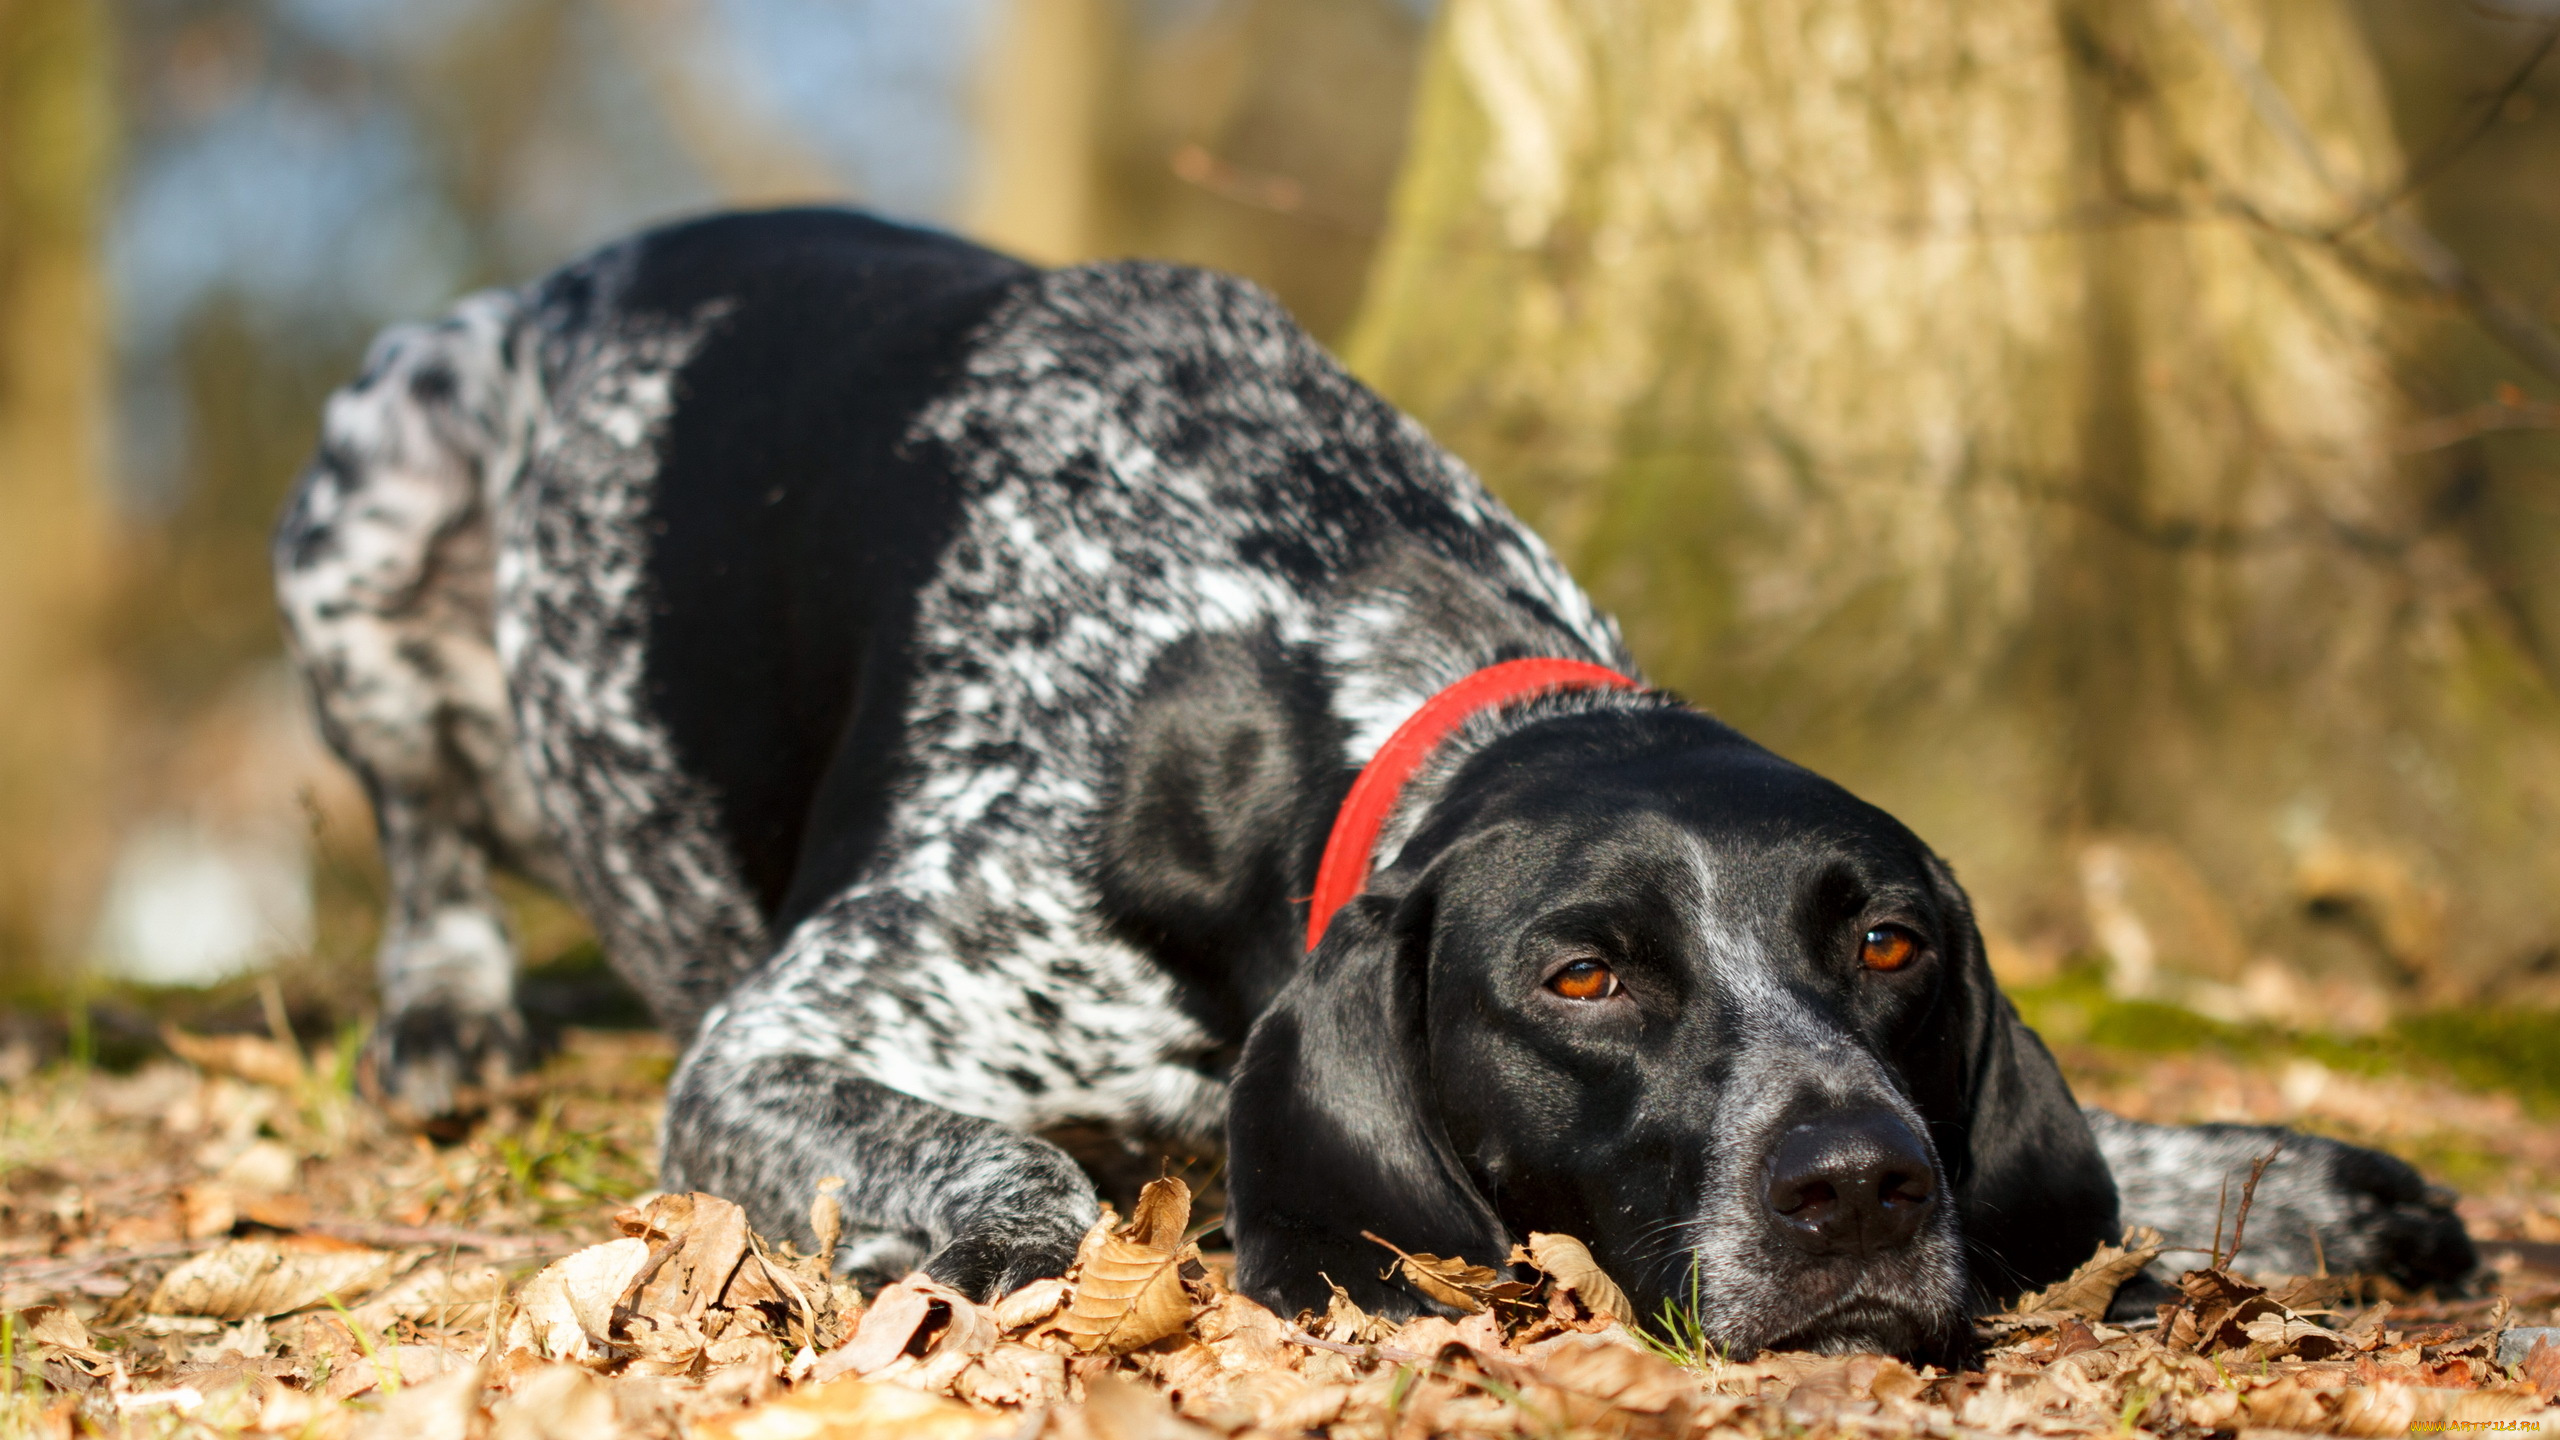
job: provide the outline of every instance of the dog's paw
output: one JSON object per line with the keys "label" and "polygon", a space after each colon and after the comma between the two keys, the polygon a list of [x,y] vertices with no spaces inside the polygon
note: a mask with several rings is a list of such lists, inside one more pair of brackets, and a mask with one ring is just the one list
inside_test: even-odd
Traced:
{"label": "dog's paw", "polygon": [[2413,1167],[2389,1154],[2318,1137],[2294,1135],[2288,1147],[2301,1147],[2321,1174],[2329,1193],[2325,1210],[2335,1217],[2329,1233],[2321,1234],[2318,1258],[2334,1273],[2380,1274],[2409,1290],[2459,1290],[2479,1267],[2479,1256],[2454,1208],[2457,1198],[2450,1190],[2428,1185]]}
{"label": "dog's paw", "polygon": [[456,1138],[534,1067],[534,1048],[522,1018],[512,1010],[493,1013],[468,1011],[442,1004],[424,1004],[382,1017],[358,1066],[359,1086],[371,1101],[400,1123],[440,1138]]}
{"label": "dog's paw", "polygon": [[1063,1275],[1075,1259],[1082,1236],[1055,1231],[1029,1234],[1012,1225],[981,1225],[962,1232],[929,1259],[923,1268],[934,1280],[988,1304],[1035,1280]]}

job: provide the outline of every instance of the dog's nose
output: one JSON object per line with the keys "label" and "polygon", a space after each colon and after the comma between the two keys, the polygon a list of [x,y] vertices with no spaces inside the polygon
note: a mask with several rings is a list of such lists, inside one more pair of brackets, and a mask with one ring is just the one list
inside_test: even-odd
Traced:
{"label": "dog's nose", "polygon": [[1919,1230],[1938,1202],[1936,1176],[1926,1148],[1904,1122],[1888,1112],[1870,1111],[1796,1125],[1782,1135],[1770,1153],[1764,1202],[1777,1229],[1806,1251],[1819,1255],[1869,1255],[1906,1244]]}

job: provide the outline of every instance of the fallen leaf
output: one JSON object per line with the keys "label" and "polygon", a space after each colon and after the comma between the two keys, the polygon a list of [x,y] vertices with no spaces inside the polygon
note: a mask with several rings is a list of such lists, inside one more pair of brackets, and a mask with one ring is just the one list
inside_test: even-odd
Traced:
{"label": "fallen leaf", "polygon": [[[1627,1412],[1659,1418],[1661,1429],[1685,1435],[1686,1419],[1700,1388],[1689,1374],[1657,1356],[1639,1349],[1580,1336],[1547,1352],[1535,1375],[1537,1391],[1554,1393],[1555,1403],[1540,1405],[1529,1399],[1532,1408],[1555,1416],[1557,1428],[1579,1432],[1600,1428],[1613,1418],[1623,1421]],[[1882,1362],[1909,1380],[1905,1394],[1918,1390],[1917,1377],[1896,1361]]]}
{"label": "fallen leaf", "polygon": [[1018,1417],[988,1413],[904,1387],[844,1377],[772,1399],[735,1415],[698,1422],[691,1431],[700,1440],[971,1440],[1008,1435],[1021,1429]]}
{"label": "fallen leaf", "polygon": [[2172,1346],[2208,1354],[2250,1343],[2243,1327],[2251,1320],[2282,1311],[2260,1287],[2217,1268],[2188,1271],[2179,1280],[2180,1301],[2163,1308],[2163,1335]]}
{"label": "fallen leaf", "polygon": [[288,1192],[301,1182],[302,1158],[294,1151],[276,1140],[260,1140],[251,1144],[225,1164],[215,1178],[221,1184],[239,1195],[274,1196]]}
{"label": "fallen leaf", "polygon": [[544,1367],[518,1380],[511,1394],[494,1408],[488,1440],[613,1440],[628,1433],[618,1416],[611,1392],[603,1382],[577,1366],[558,1364]]}
{"label": "fallen leaf", "polygon": [[740,1277],[754,1252],[745,1213],[736,1203],[706,1194],[659,1194],[642,1207],[620,1211],[615,1223],[625,1236],[646,1241],[650,1256],[627,1294],[617,1298],[617,1310],[646,1318],[662,1329],[700,1320],[716,1303],[734,1309],[780,1297],[758,1260],[753,1276]]}
{"label": "fallen leaf", "polygon": [[651,1257],[647,1242],[628,1237],[584,1248],[549,1265],[524,1286],[507,1329],[503,1350],[531,1352],[552,1360],[571,1361],[603,1357],[609,1338],[614,1307]]}
{"label": "fallen leaf", "polygon": [[989,1310],[919,1272],[882,1289],[864,1312],[851,1339],[834,1351],[819,1358],[810,1373],[813,1380],[824,1383],[846,1375],[869,1375],[885,1370],[902,1358],[930,1359],[947,1353],[961,1357],[983,1354],[997,1342],[999,1329]]}
{"label": "fallen leaf", "polygon": [[1034,1280],[999,1300],[992,1308],[992,1316],[999,1329],[1007,1333],[1019,1332],[1046,1320],[1064,1306],[1072,1287],[1064,1278]]}
{"label": "fallen leaf", "polygon": [[1058,1416],[1058,1429],[1064,1440],[1215,1440],[1216,1432],[1180,1417],[1163,1397],[1151,1389],[1116,1375],[1104,1373],[1087,1378],[1085,1404]]}
{"label": "fallen leaf", "polygon": [[200,1036],[164,1024],[160,1035],[173,1053],[204,1071],[283,1089],[291,1089],[302,1083],[306,1073],[301,1057],[270,1038],[244,1034]]}
{"label": "fallen leaf", "polygon": [[1067,1359],[1063,1356],[1016,1342],[1003,1341],[976,1358],[977,1362],[962,1369],[950,1384],[954,1394],[975,1404],[1017,1407],[1062,1403],[1067,1397]]}
{"label": "fallen leaf", "polygon": [[2088,1321],[2102,1321],[2119,1288],[2158,1258],[2165,1246],[2159,1231],[2145,1227],[2128,1233],[2123,1247],[2102,1242],[2092,1257],[2055,1285],[2020,1296],[2010,1308],[2016,1314],[2069,1314]]}
{"label": "fallen leaf", "polygon": [[229,1232],[238,1219],[237,1197],[220,1185],[203,1184],[184,1187],[178,1192],[182,1232],[189,1240],[207,1238]]}
{"label": "fallen leaf", "polygon": [[1180,1179],[1166,1178],[1147,1183],[1128,1223],[1106,1235],[1084,1259],[1065,1312],[1053,1324],[1079,1351],[1122,1354],[1179,1332],[1189,1320],[1193,1304],[1181,1280],[1181,1263],[1190,1250],[1182,1243],[1192,1201],[1188,1188]]}
{"label": "fallen leaf", "polygon": [[2255,1357],[2261,1359],[2289,1357],[2305,1360],[2323,1360],[2347,1353],[2354,1348],[2354,1343],[2344,1335],[2289,1313],[2279,1313],[2256,1317],[2242,1324],[2241,1329],[2251,1343]]}
{"label": "fallen leaf", "polygon": [[402,1256],[315,1234],[231,1242],[187,1260],[159,1281],[147,1309],[162,1314],[206,1316],[226,1320],[286,1314],[334,1298],[345,1304],[361,1298],[389,1281],[402,1265]]}
{"label": "fallen leaf", "polygon": [[471,1356],[437,1346],[415,1344],[379,1346],[372,1355],[359,1355],[352,1363],[332,1373],[323,1391],[328,1398],[343,1400],[379,1387],[404,1391],[414,1382],[432,1379],[458,1367],[473,1366]]}
{"label": "fallen leaf", "polygon": [[1338,1284],[1330,1285],[1331,1294],[1325,1315],[1313,1323],[1313,1332],[1318,1338],[1337,1344],[1376,1344],[1399,1328],[1393,1320],[1367,1314]]}
{"label": "fallen leaf", "polygon": [[1526,1249],[1527,1259],[1546,1275],[1551,1288],[1575,1295],[1591,1313],[1632,1323],[1638,1319],[1633,1304],[1612,1278],[1605,1273],[1584,1243],[1572,1236],[1532,1231]]}
{"label": "fallen leaf", "polygon": [[1212,1350],[1222,1368],[1230,1370],[1258,1370],[1287,1363],[1292,1354],[1285,1339],[1287,1328],[1275,1313],[1247,1297],[1228,1290],[1198,1312],[1193,1321],[1194,1334]]}
{"label": "fallen leaf", "polygon": [[94,1348],[92,1337],[79,1317],[67,1308],[40,1304],[21,1311],[13,1318],[20,1333],[37,1344],[43,1356],[74,1366],[89,1375],[105,1375],[113,1368],[113,1361]]}
{"label": "fallen leaf", "polygon": [[1430,1298],[1468,1315],[1481,1312],[1497,1301],[1516,1299],[1534,1287],[1504,1278],[1491,1267],[1471,1264],[1460,1257],[1441,1257],[1427,1253],[1409,1253],[1373,1233],[1363,1231],[1364,1237],[1392,1251],[1397,1257],[1396,1271],[1406,1282]]}
{"label": "fallen leaf", "polygon": [[2538,1396],[2546,1402],[2560,1401],[2560,1347],[2546,1338],[2537,1340],[2520,1363],[2519,1370],[2526,1382],[2533,1386]]}
{"label": "fallen leaf", "polygon": [[494,1305],[504,1297],[507,1287],[504,1275],[493,1267],[450,1268],[440,1263],[422,1266],[378,1292],[371,1300],[351,1308],[350,1319],[360,1328],[377,1333],[401,1319],[442,1326],[486,1326]]}
{"label": "fallen leaf", "polygon": [[[381,1398],[377,1408],[357,1420],[351,1440],[469,1440],[478,1420],[484,1368],[466,1357],[456,1357],[463,1362],[427,1379],[404,1373],[400,1389]],[[294,1435],[316,1427],[317,1411],[290,1424],[277,1425],[268,1417],[285,1418],[272,1396],[261,1413],[258,1428]]]}

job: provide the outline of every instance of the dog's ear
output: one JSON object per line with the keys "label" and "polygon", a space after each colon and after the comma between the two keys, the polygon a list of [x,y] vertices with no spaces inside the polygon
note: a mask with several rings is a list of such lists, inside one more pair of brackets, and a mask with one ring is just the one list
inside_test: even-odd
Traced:
{"label": "dog's ear", "polygon": [[2090,1256],[2099,1242],[2120,1239],[2117,1190],[2094,1137],[2053,1057],[1996,985],[1967,899],[1948,870],[1932,858],[1932,873],[1957,922],[1949,927],[1962,954],[1950,957],[1949,1023],[1940,1033],[1950,1045],[1953,1122],[1937,1128],[1942,1158],[1951,1161],[1974,1283],[1985,1300],[2000,1300],[2057,1281]]}
{"label": "dog's ear", "polygon": [[1432,902],[1427,883],[1397,895],[1365,894],[1335,914],[1321,944],[1250,1032],[1229,1099],[1229,1235],[1236,1248],[1238,1288],[1283,1315],[1326,1308],[1330,1279],[1365,1310],[1402,1318],[1433,1308],[1416,1290],[1383,1275],[1395,1258],[1361,1233],[1368,1230],[1406,1250],[1502,1267],[1511,1239],[1455,1154],[1429,1096],[1424,1018]]}

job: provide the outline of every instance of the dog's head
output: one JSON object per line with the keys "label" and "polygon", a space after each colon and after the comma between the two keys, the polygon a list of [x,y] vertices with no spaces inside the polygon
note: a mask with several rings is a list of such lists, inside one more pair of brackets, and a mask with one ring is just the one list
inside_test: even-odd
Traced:
{"label": "dog's head", "polygon": [[1360,1236],[1370,1230],[1402,1247],[1500,1265],[1514,1240],[1545,1230],[1583,1238],[1650,1321],[1672,1306],[1732,1350],[1869,1348],[1941,1358],[1965,1346],[1967,1304],[2063,1275],[2115,1226],[2114,1188],[2058,1071],[1994,987],[1966,898],[1945,865],[1892,817],[1691,711],[1634,705],[1559,714],[1519,728],[1468,757],[1389,868],[1333,919],[1320,948],[1253,1030],[1230,1102],[1231,1228],[1245,1288],[1285,1309],[1321,1305],[1329,1279],[1370,1309],[1409,1315],[1426,1302],[1380,1271],[1392,1257]]}

